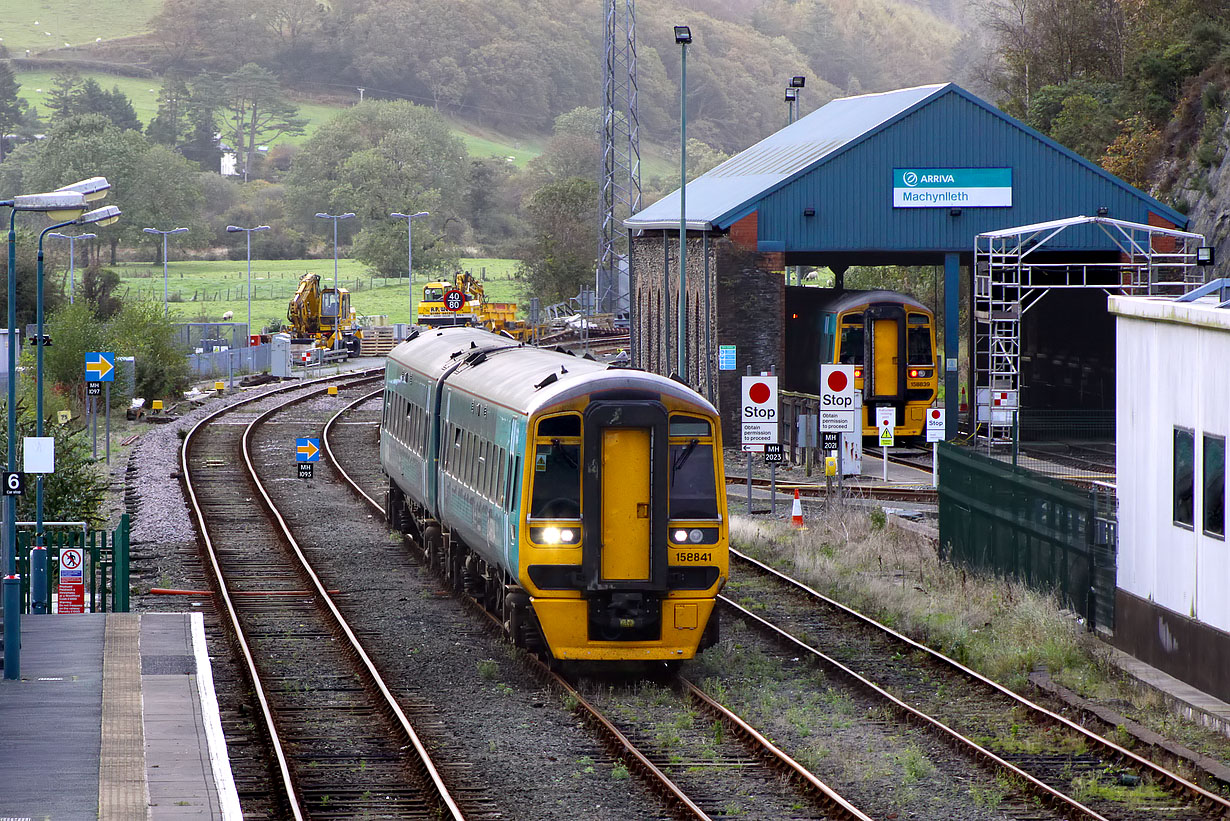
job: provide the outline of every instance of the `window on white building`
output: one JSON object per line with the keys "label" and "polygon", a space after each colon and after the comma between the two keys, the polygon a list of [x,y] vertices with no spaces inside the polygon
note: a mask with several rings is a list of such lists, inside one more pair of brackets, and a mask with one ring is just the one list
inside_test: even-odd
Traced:
{"label": "window on white building", "polygon": [[1203,484],[1202,510],[1203,514],[1203,530],[1206,535],[1225,539],[1225,441],[1224,437],[1205,434],[1203,438],[1203,468],[1202,472]]}
{"label": "window on white building", "polygon": [[1194,527],[1194,470],[1195,466],[1194,445],[1194,431],[1175,427],[1173,435],[1173,521],[1177,525],[1189,528]]}

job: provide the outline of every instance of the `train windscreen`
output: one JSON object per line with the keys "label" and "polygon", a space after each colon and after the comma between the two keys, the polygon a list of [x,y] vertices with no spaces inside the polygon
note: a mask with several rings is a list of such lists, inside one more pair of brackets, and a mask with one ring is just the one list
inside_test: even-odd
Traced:
{"label": "train windscreen", "polygon": [[670,432],[671,436],[670,445],[671,471],[669,497],[669,516],[673,519],[718,519],[714,455],[709,422],[701,418],[675,414],[671,417]]}
{"label": "train windscreen", "polygon": [[907,348],[908,364],[912,366],[929,366],[934,364],[934,357],[932,349],[930,327],[909,327],[907,335]]}

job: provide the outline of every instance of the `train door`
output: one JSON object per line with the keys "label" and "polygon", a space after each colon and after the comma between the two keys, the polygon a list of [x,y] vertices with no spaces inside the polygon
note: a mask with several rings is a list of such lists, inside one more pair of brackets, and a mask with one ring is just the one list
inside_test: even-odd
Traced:
{"label": "train door", "polygon": [[669,463],[666,409],[657,402],[598,401],[591,404],[585,413],[583,430],[585,468],[582,479],[582,491],[586,507],[582,538],[582,564],[589,591],[638,591],[665,590],[667,563],[667,468]]}
{"label": "train door", "polygon": [[872,305],[865,311],[868,350],[865,360],[867,365],[864,402],[900,401],[904,399],[905,327],[905,314],[901,307],[893,305]]}

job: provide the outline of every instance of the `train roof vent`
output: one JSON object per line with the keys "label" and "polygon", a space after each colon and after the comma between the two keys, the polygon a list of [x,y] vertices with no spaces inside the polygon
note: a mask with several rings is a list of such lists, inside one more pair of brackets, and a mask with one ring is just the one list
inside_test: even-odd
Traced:
{"label": "train roof vent", "polygon": [[558,375],[552,372],[541,381],[534,386],[535,390],[537,390],[552,384],[558,380]]}
{"label": "train roof vent", "polygon": [[464,362],[469,365],[474,366],[480,364],[486,360],[488,352],[487,349],[481,349],[472,351],[465,357]]}

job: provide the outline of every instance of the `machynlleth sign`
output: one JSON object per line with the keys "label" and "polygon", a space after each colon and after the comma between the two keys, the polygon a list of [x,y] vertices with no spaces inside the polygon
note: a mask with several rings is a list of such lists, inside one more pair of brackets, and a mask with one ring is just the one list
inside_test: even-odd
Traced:
{"label": "machynlleth sign", "polygon": [[893,208],[956,208],[979,207],[1010,207],[1012,203],[1012,168],[895,168],[893,172]]}

